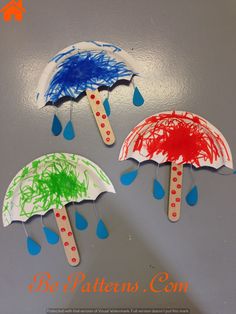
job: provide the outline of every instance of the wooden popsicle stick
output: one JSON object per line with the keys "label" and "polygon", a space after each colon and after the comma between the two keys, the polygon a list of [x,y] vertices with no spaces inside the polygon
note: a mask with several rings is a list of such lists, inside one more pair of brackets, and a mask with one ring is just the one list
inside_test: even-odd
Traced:
{"label": "wooden popsicle stick", "polygon": [[86,90],[86,92],[90,105],[92,111],[99,130],[103,140],[106,145],[110,145],[114,144],[115,140],[115,137],[108,118],[107,116],[104,108],[102,99],[98,90],[94,90],[94,91],[90,90]]}
{"label": "wooden popsicle stick", "polygon": [[59,230],[60,235],[65,252],[68,262],[71,266],[76,266],[80,263],[80,259],[79,252],[77,246],[71,226],[68,214],[67,213],[66,207],[64,206],[63,208],[59,209],[53,209],[53,210]]}
{"label": "wooden popsicle stick", "polygon": [[170,182],[169,193],[168,216],[169,220],[173,222],[177,222],[180,218],[181,202],[182,188],[183,168],[183,164],[179,165],[173,162],[172,161],[171,168]]}

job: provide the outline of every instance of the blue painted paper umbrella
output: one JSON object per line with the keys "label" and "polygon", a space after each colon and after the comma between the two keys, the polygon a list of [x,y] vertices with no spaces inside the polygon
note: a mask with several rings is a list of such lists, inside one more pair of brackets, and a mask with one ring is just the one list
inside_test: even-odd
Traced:
{"label": "blue painted paper umbrella", "polygon": [[[47,65],[41,77],[37,91],[37,102],[42,107],[46,105],[58,106],[65,101],[72,100],[77,100],[85,92],[88,98],[94,117],[103,140],[106,145],[112,145],[115,141],[115,137],[108,118],[110,111],[109,99],[102,100],[98,90],[101,86],[109,90],[116,82],[125,80],[131,82],[134,76],[138,75],[137,65],[133,58],[120,48],[111,44],[92,41],[94,42],[82,42],[71,46],[58,53]],[[64,130],[64,137],[68,140],[72,140],[75,135],[71,116]],[[53,118],[52,129],[52,133],[57,136],[62,132],[62,125],[56,113]],[[134,86],[133,104],[137,106],[141,106],[145,102],[138,88]]]}

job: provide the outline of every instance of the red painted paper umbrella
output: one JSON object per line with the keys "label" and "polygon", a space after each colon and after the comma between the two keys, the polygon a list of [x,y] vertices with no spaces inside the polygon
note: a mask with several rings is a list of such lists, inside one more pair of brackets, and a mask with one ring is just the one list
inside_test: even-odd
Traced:
{"label": "red painted paper umbrella", "polygon": [[[171,162],[170,188],[169,195],[168,216],[170,220],[174,222],[179,220],[180,215],[183,169],[183,164],[188,164],[197,168],[206,166],[218,169],[223,166],[233,169],[233,165],[231,152],[228,144],[222,133],[206,120],[198,115],[189,112],[177,111],[169,111],[157,114],[147,118],[135,127],[125,140],[121,149],[119,160],[125,160],[131,158],[135,159],[140,163],[147,160],[152,160],[159,164]],[[137,175],[138,169],[121,175],[121,184],[128,185],[133,182]],[[194,205],[197,203],[198,193],[195,183],[185,199],[189,205]],[[155,178],[153,194],[155,198],[160,199],[164,197],[164,190],[158,180]]]}

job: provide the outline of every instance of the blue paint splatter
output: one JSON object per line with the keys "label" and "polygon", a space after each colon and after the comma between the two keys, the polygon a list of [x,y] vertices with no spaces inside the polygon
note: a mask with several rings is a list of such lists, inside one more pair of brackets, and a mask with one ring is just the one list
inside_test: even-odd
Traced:
{"label": "blue paint splatter", "polygon": [[120,52],[122,49],[121,48],[116,46],[112,44],[101,44],[95,41],[90,41],[90,42],[99,47],[109,47],[114,48],[113,52],[115,53],[116,52]]}
{"label": "blue paint splatter", "polygon": [[53,57],[49,62],[54,61],[57,63],[60,59],[69,54],[75,50],[74,46],[73,48],[63,53],[60,53]]}
{"label": "blue paint splatter", "polygon": [[111,86],[119,80],[125,77],[134,75],[133,71],[129,70],[126,66],[124,62],[119,62],[107,55],[104,51],[101,52],[89,51],[79,52],[65,59],[62,63],[58,64],[57,71],[51,81],[48,89],[45,95],[47,103],[49,100],[53,103],[57,102],[61,97],[68,96],[74,98],[78,97],[83,92],[87,89],[94,90],[101,86]]}

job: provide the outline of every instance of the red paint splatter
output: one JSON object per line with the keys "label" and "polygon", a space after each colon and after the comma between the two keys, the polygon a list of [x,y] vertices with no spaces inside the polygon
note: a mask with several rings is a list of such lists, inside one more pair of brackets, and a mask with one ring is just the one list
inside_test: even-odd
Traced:
{"label": "red paint splatter", "polygon": [[61,232],[65,232],[67,230],[65,228],[61,228]]}
{"label": "red paint splatter", "polygon": [[220,158],[226,159],[230,160],[230,155],[220,133],[219,134],[209,126],[208,122],[202,118],[191,113],[185,112],[167,112],[153,116],[148,118],[137,126],[134,129],[126,139],[124,143],[120,157],[120,160],[126,159],[132,146],[132,152],[138,152],[148,160],[149,160],[158,155],[164,156],[164,161],[175,162],[179,164],[189,163],[199,167],[205,163],[203,162],[210,162],[211,165]]}
{"label": "red paint splatter", "polygon": [[96,112],[96,116],[100,116],[100,112]]}
{"label": "red paint splatter", "polygon": [[176,212],[173,212],[172,215],[174,217],[178,216],[177,215]]}
{"label": "red paint splatter", "polygon": [[64,214],[62,217],[62,220],[66,220],[66,216]]}
{"label": "red paint splatter", "polygon": [[95,95],[93,93],[90,97],[92,98],[90,99],[94,99],[95,97]]}
{"label": "red paint splatter", "polygon": [[76,258],[72,258],[72,262],[75,263],[76,262]]}
{"label": "red paint splatter", "polygon": [[68,246],[69,244],[70,243],[66,242],[65,241],[64,246]]}
{"label": "red paint splatter", "polygon": [[60,217],[60,213],[56,213],[56,217],[59,218]]}
{"label": "red paint splatter", "polygon": [[97,99],[96,104],[99,105],[100,103],[99,99],[98,101]]}
{"label": "red paint splatter", "polygon": [[72,232],[70,232],[72,231],[68,232],[68,236],[72,236]]}
{"label": "red paint splatter", "polygon": [[177,182],[177,178],[175,176],[173,179],[173,182]]}
{"label": "red paint splatter", "polygon": [[76,251],[76,247],[74,246],[72,247],[71,248],[72,251]]}
{"label": "red paint splatter", "polygon": [[104,128],[105,126],[105,124],[103,123],[101,123],[101,128]]}

